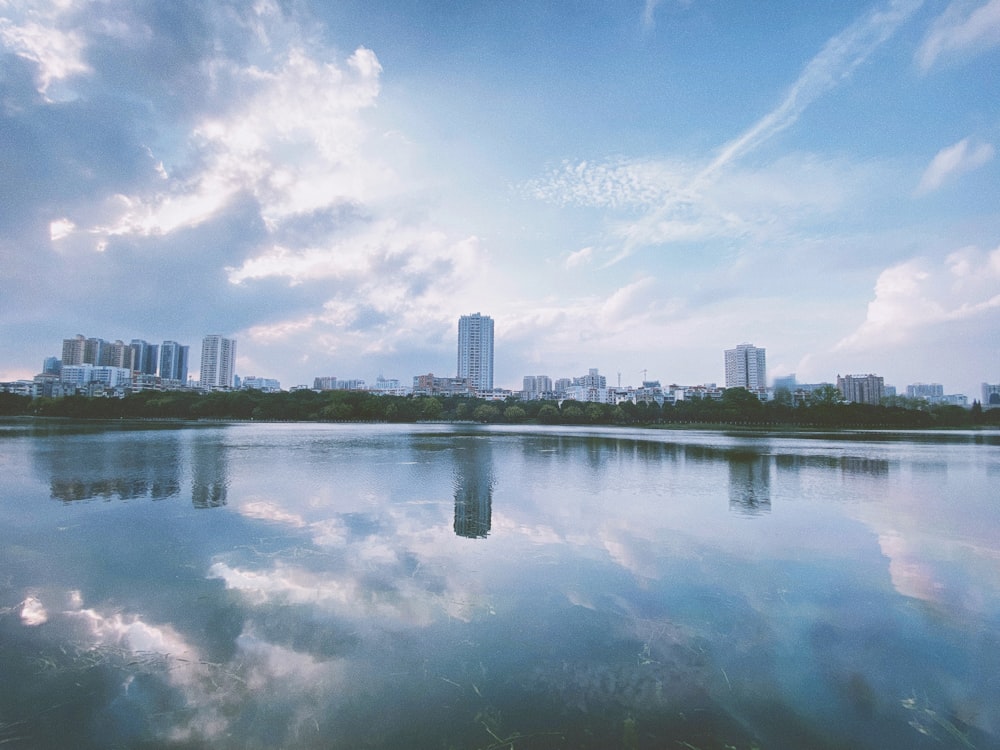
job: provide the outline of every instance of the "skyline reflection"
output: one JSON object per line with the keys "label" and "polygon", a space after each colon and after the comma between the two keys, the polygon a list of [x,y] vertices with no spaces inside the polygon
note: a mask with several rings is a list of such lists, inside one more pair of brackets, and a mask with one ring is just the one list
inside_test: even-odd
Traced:
{"label": "skyline reflection", "polygon": [[751,516],[771,512],[770,474],[771,456],[765,455],[730,454],[728,461],[729,481],[729,504],[731,509],[745,515]]}
{"label": "skyline reflection", "polygon": [[[744,439],[703,433],[554,433],[528,427],[517,434],[477,427],[242,425],[31,436],[6,441],[2,456],[16,483],[0,487],[0,644],[0,743],[34,748],[319,747],[486,747],[532,735],[537,746],[592,749],[624,746],[625,732],[633,728],[647,746],[901,750],[996,745],[1000,732],[1000,670],[998,512],[991,493],[999,459],[993,446],[850,443],[778,437]],[[170,480],[182,487],[166,502],[134,502]],[[115,503],[50,503],[53,485],[67,496],[123,499]],[[922,481],[932,460],[936,482]]]}
{"label": "skyline reflection", "polygon": [[475,539],[488,537],[491,528],[493,492],[495,484],[492,449],[487,439],[474,439],[464,440],[464,451],[454,453],[455,468],[454,473],[454,531],[457,536]]}

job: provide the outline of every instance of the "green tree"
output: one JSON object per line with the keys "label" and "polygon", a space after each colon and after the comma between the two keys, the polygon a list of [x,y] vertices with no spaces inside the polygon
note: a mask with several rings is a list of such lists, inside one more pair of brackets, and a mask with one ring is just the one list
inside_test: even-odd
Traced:
{"label": "green tree", "polygon": [[16,415],[28,413],[31,402],[30,396],[22,396],[5,392],[0,393],[0,394],[0,415]]}
{"label": "green tree", "polygon": [[500,416],[500,411],[498,407],[492,404],[481,404],[474,409],[473,416],[473,420],[484,423],[495,422],[499,420]]}
{"label": "green tree", "polygon": [[759,421],[762,415],[762,404],[756,395],[741,387],[726,388],[722,395],[721,404],[721,416],[726,421]]}
{"label": "green tree", "polygon": [[537,415],[538,421],[542,424],[549,424],[547,425],[558,424],[560,421],[560,414],[558,409],[552,404],[544,404],[539,410]]}
{"label": "green tree", "polygon": [[421,400],[420,409],[420,418],[426,420],[434,421],[440,419],[444,409],[442,402],[438,399],[431,397],[426,397]]}
{"label": "green tree", "polygon": [[844,403],[844,398],[840,391],[834,386],[827,383],[812,391],[809,401],[812,406],[827,406],[840,404]]}
{"label": "green tree", "polygon": [[518,423],[522,422],[526,419],[527,415],[526,411],[521,406],[515,405],[508,405],[504,411],[504,417],[507,422],[512,423]]}

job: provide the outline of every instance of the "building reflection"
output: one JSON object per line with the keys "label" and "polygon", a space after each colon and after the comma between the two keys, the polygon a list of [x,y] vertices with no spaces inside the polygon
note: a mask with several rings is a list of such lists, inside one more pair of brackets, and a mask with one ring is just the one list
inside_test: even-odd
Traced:
{"label": "building reflection", "polygon": [[463,450],[455,452],[454,499],[454,531],[456,535],[469,538],[486,538],[491,528],[492,496],[495,482],[493,471],[492,451],[489,440],[474,438],[463,441]]}
{"label": "building reflection", "polygon": [[771,510],[770,487],[770,457],[765,455],[749,454],[734,454],[729,457],[729,497],[730,509],[745,515],[757,515]]}
{"label": "building reflection", "polygon": [[209,436],[197,440],[192,444],[191,459],[192,491],[192,503],[195,508],[212,508],[226,505],[227,501],[229,479],[226,447],[217,436]]}
{"label": "building reflection", "polygon": [[841,469],[844,474],[863,475],[871,477],[886,478],[889,474],[889,461],[884,459],[876,459],[865,457],[844,456],[841,460]]}
{"label": "building reflection", "polygon": [[133,434],[121,433],[92,438],[83,447],[80,443],[56,439],[41,441],[34,455],[36,469],[48,480],[51,497],[64,502],[98,499],[128,500],[147,497],[158,500],[180,494],[179,463],[180,441],[158,434],[155,439]]}

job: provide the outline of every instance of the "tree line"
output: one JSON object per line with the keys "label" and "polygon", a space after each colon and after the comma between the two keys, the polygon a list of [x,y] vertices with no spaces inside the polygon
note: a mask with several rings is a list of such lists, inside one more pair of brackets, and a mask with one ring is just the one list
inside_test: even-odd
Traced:
{"label": "tree line", "polygon": [[101,419],[141,419],[371,422],[468,421],[487,423],[566,425],[721,425],[919,429],[1000,426],[1000,409],[984,410],[976,401],[970,410],[959,406],[929,404],[922,400],[894,397],[879,405],[845,403],[836,388],[828,386],[814,393],[808,404],[793,404],[790,392],[778,390],[774,399],[763,403],[753,394],[741,388],[726,389],[720,399],[697,398],[670,403],[624,403],[616,405],[570,401],[524,401],[514,398],[499,402],[463,397],[377,395],[363,391],[301,391],[270,393],[252,390],[205,393],[190,391],[145,391],[118,398],[71,396],[55,399],[0,393],[0,415]]}

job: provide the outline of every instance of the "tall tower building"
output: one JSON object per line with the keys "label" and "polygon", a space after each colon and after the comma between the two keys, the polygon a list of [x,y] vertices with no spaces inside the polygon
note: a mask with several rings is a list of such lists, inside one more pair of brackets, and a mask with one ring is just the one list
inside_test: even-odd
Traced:
{"label": "tall tower building", "polygon": [[217,335],[208,335],[203,338],[200,371],[200,386],[205,389],[233,387],[236,353],[236,340]]}
{"label": "tall tower building", "polygon": [[159,350],[159,375],[162,380],[170,380],[186,383],[188,375],[188,367],[189,347],[181,345],[174,341],[164,341]]}
{"label": "tall tower building", "polygon": [[105,350],[107,349],[108,343],[102,339],[93,337],[85,340],[84,345],[83,364],[91,364],[97,366],[101,365]]}
{"label": "tall tower building", "polygon": [[75,338],[63,340],[62,354],[62,364],[67,366],[82,365],[84,361],[85,348],[86,338],[82,335],[77,335]]}
{"label": "tall tower building", "polygon": [[750,344],[740,344],[735,349],[725,350],[725,384],[727,388],[742,387],[752,392],[758,392],[766,390],[766,362],[765,349],[756,347]]}
{"label": "tall tower building", "polygon": [[468,379],[477,391],[493,390],[494,340],[494,321],[488,316],[484,316],[477,312],[477,314],[460,316],[458,331],[457,377]]}
{"label": "tall tower building", "polygon": [[125,344],[122,340],[117,340],[112,343],[107,342],[103,342],[99,359],[95,364],[101,366],[134,369],[139,369],[134,366],[133,357],[134,352],[130,346]]}
{"label": "tall tower building", "polygon": [[157,371],[158,359],[158,346],[139,339],[132,339],[129,345],[132,353],[132,369],[144,374],[155,375]]}

